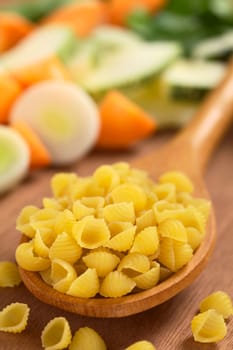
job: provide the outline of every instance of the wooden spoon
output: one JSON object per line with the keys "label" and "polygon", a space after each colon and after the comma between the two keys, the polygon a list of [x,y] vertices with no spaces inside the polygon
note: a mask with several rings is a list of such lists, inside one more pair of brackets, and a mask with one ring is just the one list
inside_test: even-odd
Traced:
{"label": "wooden spoon", "polygon": [[[178,136],[159,151],[154,151],[132,162],[132,165],[145,170],[155,179],[163,172],[169,170],[180,170],[185,172],[192,180],[195,186],[195,195],[209,199],[208,193],[203,182],[203,171],[208,160],[213,150],[224,131],[230,123],[233,112],[233,63],[231,63],[225,79],[215,91],[210,94],[191,123]],[[46,303],[71,312],[94,317],[120,317],[138,313],[160,304],[169,299],[191,284],[204,268],[209,258],[214,246],[216,233],[214,213],[212,212],[207,228],[206,236],[200,247],[198,248],[189,264],[163,282],[148,290],[118,298],[99,298],[85,299],[69,296],[58,292],[42,281],[38,273],[25,271],[20,267],[20,274],[27,288],[39,299]]]}

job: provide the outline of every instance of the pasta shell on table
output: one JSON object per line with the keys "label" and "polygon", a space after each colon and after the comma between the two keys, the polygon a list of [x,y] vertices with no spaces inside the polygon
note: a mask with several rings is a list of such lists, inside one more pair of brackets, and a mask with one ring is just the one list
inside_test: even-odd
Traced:
{"label": "pasta shell on table", "polygon": [[60,234],[56,237],[56,238],[49,250],[49,257],[51,260],[56,259],[61,259],[66,261],[70,263],[74,263],[80,258],[82,253],[82,249],[77,243],[72,236],[65,232],[64,232]]}
{"label": "pasta shell on table", "polygon": [[117,203],[108,205],[103,208],[103,217],[108,223],[111,222],[119,221],[124,222],[129,222],[133,224],[134,224],[135,220],[135,213],[133,203],[125,202],[120,202],[122,203]]}
{"label": "pasta shell on table", "polygon": [[58,198],[66,196],[70,196],[70,192],[71,190],[78,180],[78,177],[73,173],[58,173],[54,175],[51,180],[51,184],[52,192],[55,198]]}
{"label": "pasta shell on table", "polygon": [[29,206],[24,207],[17,218],[16,223],[16,229],[25,235],[30,238],[33,238],[35,234],[35,229],[31,226],[30,221],[30,217],[34,214],[40,209],[35,206],[33,206],[29,205]]}
{"label": "pasta shell on table", "polygon": [[15,263],[8,261],[0,261],[0,287],[13,287],[19,285],[21,282],[22,281],[19,273],[17,265]]}
{"label": "pasta shell on table", "polygon": [[148,257],[142,254],[136,253],[128,253],[130,254],[124,256],[121,261],[118,267],[118,271],[120,271],[124,273],[128,276],[130,277],[134,277],[142,273],[149,271],[150,267],[150,261]]}
{"label": "pasta shell on table", "polygon": [[134,240],[133,246],[130,250],[131,253],[135,252],[146,255],[150,255],[155,254],[159,247],[159,238],[156,226],[152,226],[146,228],[137,234]]}
{"label": "pasta shell on table", "polygon": [[76,200],[73,204],[72,211],[76,220],[80,220],[85,217],[88,216],[94,215],[95,214],[95,210],[94,208],[88,207],[81,202],[80,200]]}
{"label": "pasta shell on table", "polygon": [[49,259],[37,256],[34,253],[34,243],[32,239],[31,241],[24,243],[22,243],[17,247],[15,255],[18,265],[24,269],[30,271],[39,271],[46,270],[50,265],[50,261]]}
{"label": "pasta shell on table", "polygon": [[63,232],[65,232],[71,235],[72,235],[72,231],[73,225],[76,221],[74,216],[72,212],[70,210],[66,209],[63,211],[58,213],[58,214],[55,220],[54,227],[54,231],[57,235]]}
{"label": "pasta shell on table", "polygon": [[81,327],[75,333],[72,339],[72,341],[69,347],[69,350],[107,350],[106,344],[105,343],[101,336],[93,329],[88,327]]}
{"label": "pasta shell on table", "polygon": [[161,184],[154,186],[153,191],[156,195],[159,201],[160,200],[165,200],[169,202],[176,202],[176,188],[174,184],[170,183],[164,183],[166,184]]}
{"label": "pasta shell on table", "polygon": [[160,245],[160,251],[158,259],[160,263],[169,268],[172,272],[176,272],[177,271],[188,263],[191,259],[193,255],[193,251],[190,245],[186,243],[176,241],[172,239],[168,238],[164,237],[166,238],[161,238]]}
{"label": "pasta shell on table", "polygon": [[136,284],[137,287],[141,289],[148,289],[154,287],[159,282],[160,276],[160,267],[159,263],[153,263],[153,266],[146,272],[137,276],[132,278]]}
{"label": "pasta shell on table", "polygon": [[185,192],[192,193],[194,189],[193,183],[192,182],[183,172],[175,171],[167,171],[169,172],[165,172],[159,179],[159,183],[163,184],[166,183],[171,183],[175,185],[177,191],[180,192]]}
{"label": "pasta shell on table", "polygon": [[78,222],[75,223],[73,227],[73,236],[76,241],[81,247],[91,249],[97,248],[103,245],[109,240],[110,236],[110,232],[108,227],[104,219],[98,219],[91,216],[89,216],[84,218]]}
{"label": "pasta shell on table", "polygon": [[104,277],[105,276],[116,268],[120,261],[119,257],[112,253],[104,251],[96,251],[88,254],[82,258],[84,262],[88,268],[95,268],[98,276],[100,277]]}
{"label": "pasta shell on table", "polygon": [[99,291],[99,281],[97,273],[95,269],[88,268],[85,272],[75,279],[71,284],[67,292],[68,295],[71,295],[77,297],[86,298],[90,298],[95,296]]}
{"label": "pasta shell on table", "polygon": [[105,297],[120,297],[130,293],[134,288],[136,284],[132,279],[128,277],[123,273],[119,271],[113,271],[108,274],[103,280],[100,286],[100,290],[99,291],[100,295],[104,296]]}
{"label": "pasta shell on table", "polygon": [[59,350],[67,348],[71,342],[72,336],[69,324],[67,320],[63,317],[55,317],[55,318],[48,322],[48,323],[44,328],[41,334],[41,338],[42,346],[45,350]]}
{"label": "pasta shell on table", "polygon": [[185,228],[182,222],[174,219],[166,219],[165,221],[161,222],[158,226],[158,232],[161,237],[165,237],[173,239],[180,242],[184,242],[187,243],[188,241],[187,233]]}
{"label": "pasta shell on table", "polygon": [[135,211],[140,211],[145,209],[147,202],[147,198],[146,193],[139,185],[130,183],[125,183],[118,186],[111,192],[111,196],[113,200],[113,203],[129,202],[133,203]]}
{"label": "pasta shell on table", "polygon": [[9,305],[8,305],[2,310],[0,312],[0,331],[12,333],[19,333],[26,329],[30,310],[27,304],[19,303],[13,303]]}
{"label": "pasta shell on table", "polygon": [[73,281],[77,278],[77,274],[75,269],[72,265],[65,261],[60,259],[55,259],[52,261],[51,268],[51,274],[52,284],[54,288],[55,289],[62,293],[66,293],[70,286]]}
{"label": "pasta shell on table", "polygon": [[231,316],[233,315],[233,306],[232,301],[229,295],[226,293],[222,291],[217,291],[204,298],[200,304],[200,312],[204,312],[210,309],[214,309],[226,319]]}
{"label": "pasta shell on table", "polygon": [[143,213],[138,217],[136,219],[137,232],[139,232],[143,230],[145,228],[151,226],[155,226],[157,223],[155,217],[154,212],[151,208]]}
{"label": "pasta shell on table", "polygon": [[114,236],[108,241],[103,246],[117,251],[122,252],[128,251],[131,247],[132,246],[136,230],[136,227],[134,226],[131,227]]}
{"label": "pasta shell on table", "polygon": [[203,234],[195,228],[193,227],[187,227],[186,230],[189,244],[192,248],[194,252],[200,245],[203,240]]}
{"label": "pasta shell on table", "polygon": [[225,324],[223,316],[219,314],[216,310],[211,309],[205,312],[201,313],[200,313],[193,318],[191,322],[191,327],[193,336],[195,341],[203,343],[214,343],[219,341],[223,339],[226,335],[227,331],[226,324]]}
{"label": "pasta shell on table", "polygon": [[156,350],[156,349],[152,343],[148,341],[143,340],[141,341],[136,342],[125,349],[126,350]]}
{"label": "pasta shell on table", "polygon": [[93,175],[94,182],[105,189],[105,193],[109,192],[110,191],[120,184],[120,178],[117,172],[112,166],[108,165],[104,165],[97,168]]}

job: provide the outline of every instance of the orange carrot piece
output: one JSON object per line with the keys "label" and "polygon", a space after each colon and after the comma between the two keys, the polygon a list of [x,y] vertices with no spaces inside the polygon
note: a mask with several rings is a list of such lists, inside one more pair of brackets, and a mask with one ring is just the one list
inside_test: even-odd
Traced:
{"label": "orange carrot piece", "polygon": [[109,7],[111,23],[120,25],[124,25],[127,18],[130,13],[137,9],[144,9],[150,12],[156,12],[166,5],[164,4],[168,1],[164,0],[110,0],[109,5]]}
{"label": "orange carrot piece", "polygon": [[9,117],[9,112],[11,107],[13,103],[22,91],[22,88],[17,80],[12,76],[8,73],[4,71],[5,72],[0,72],[0,123],[5,123],[8,121]]}
{"label": "orange carrot piece", "polygon": [[108,11],[108,7],[100,1],[94,0],[90,1],[81,3],[76,3],[63,6],[46,18],[43,22],[45,24],[61,23],[69,26],[73,29],[77,36],[81,37],[85,37],[89,35],[96,27],[102,24],[107,22],[109,16]]}
{"label": "orange carrot piece", "polygon": [[13,46],[20,40],[31,32],[34,27],[34,25],[28,21],[28,20],[23,17],[19,15],[7,12],[3,12],[1,13],[0,14],[0,52],[3,52],[7,50]]}
{"label": "orange carrot piece", "polygon": [[18,122],[15,122],[11,125],[24,139],[28,145],[30,152],[31,162],[30,164],[32,169],[38,168],[45,167],[51,164],[52,160],[50,155],[48,151],[44,145],[36,134],[25,122],[21,121],[16,121]]}
{"label": "orange carrot piece", "polygon": [[118,91],[110,91],[104,98],[100,104],[100,116],[102,124],[98,141],[97,146],[109,148],[126,148],[148,136],[154,132],[157,126],[156,122],[145,112],[138,106]]}
{"label": "orange carrot piece", "polygon": [[25,86],[29,86],[44,80],[71,80],[70,74],[66,68],[63,64],[58,58],[54,56],[47,59],[43,61],[35,63],[36,64],[26,66],[11,72],[14,76],[19,82]]}

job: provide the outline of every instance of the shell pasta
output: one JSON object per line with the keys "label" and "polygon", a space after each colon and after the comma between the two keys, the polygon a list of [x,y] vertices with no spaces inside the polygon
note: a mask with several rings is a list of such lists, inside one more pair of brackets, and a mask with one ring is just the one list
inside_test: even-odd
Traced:
{"label": "shell pasta", "polygon": [[167,172],[160,177],[157,183],[150,178],[146,172],[133,168],[127,163],[122,162],[111,165],[104,165],[97,168],[91,176],[81,177],[73,173],[63,173],[57,174],[51,179],[52,196],[43,199],[41,208],[32,205],[23,208],[17,220],[17,229],[26,236],[27,242],[21,243],[16,250],[16,261],[23,269],[39,273],[43,281],[58,291],[76,297],[86,298],[99,297],[120,297],[130,293],[152,288],[166,279],[189,263],[205,236],[205,230],[211,205],[206,199],[192,197],[193,187],[191,180],[184,174],[176,171]]}

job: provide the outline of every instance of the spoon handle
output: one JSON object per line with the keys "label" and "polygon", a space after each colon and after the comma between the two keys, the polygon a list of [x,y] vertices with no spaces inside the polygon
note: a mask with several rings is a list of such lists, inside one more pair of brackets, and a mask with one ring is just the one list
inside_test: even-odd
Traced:
{"label": "spoon handle", "polygon": [[187,150],[191,148],[195,155],[202,173],[205,167],[205,166],[218,142],[232,119],[233,115],[233,59],[229,65],[225,77],[221,83],[207,98],[202,105],[190,124],[177,136],[173,142],[179,144],[187,145]]}

